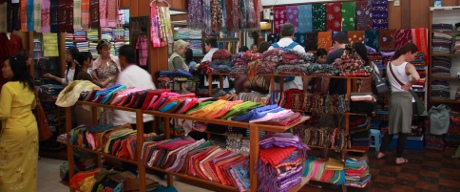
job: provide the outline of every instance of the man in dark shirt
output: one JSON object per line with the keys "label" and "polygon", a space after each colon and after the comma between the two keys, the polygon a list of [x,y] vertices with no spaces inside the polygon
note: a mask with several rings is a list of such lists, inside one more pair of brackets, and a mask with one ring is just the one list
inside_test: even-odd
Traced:
{"label": "man in dark shirt", "polygon": [[[340,32],[334,36],[333,40],[333,44],[334,52],[328,54],[326,59],[325,64],[332,64],[336,59],[341,57],[344,52],[345,48],[345,46],[349,43],[348,38],[348,36],[344,33]],[[322,87],[323,85],[322,91],[323,93],[327,93],[327,92],[332,95],[335,94],[345,94],[346,92],[346,79],[341,79],[325,77],[322,81]]]}

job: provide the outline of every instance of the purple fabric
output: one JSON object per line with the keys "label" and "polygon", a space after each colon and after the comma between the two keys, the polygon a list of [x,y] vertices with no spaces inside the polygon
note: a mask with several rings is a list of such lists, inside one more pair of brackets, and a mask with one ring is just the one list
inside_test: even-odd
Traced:
{"label": "purple fabric", "polygon": [[298,18],[299,14],[298,10],[298,6],[286,6],[286,11],[287,21],[295,26],[295,32],[298,32]]}
{"label": "purple fabric", "polygon": [[259,143],[260,143],[260,148],[266,149],[275,147],[279,147],[283,148],[287,147],[292,146],[296,147],[300,149],[305,149],[309,150],[308,146],[301,142],[299,142],[300,140],[298,137],[290,133],[276,133],[265,136]]}

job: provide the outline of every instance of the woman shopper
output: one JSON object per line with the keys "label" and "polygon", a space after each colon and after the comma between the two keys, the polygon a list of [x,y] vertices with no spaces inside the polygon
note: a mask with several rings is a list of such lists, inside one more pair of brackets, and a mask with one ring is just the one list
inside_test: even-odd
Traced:
{"label": "woman shopper", "polygon": [[174,52],[170,57],[168,61],[168,70],[173,72],[181,69],[187,71],[189,71],[189,67],[185,62],[183,58],[185,57],[185,53],[189,45],[190,44],[185,41],[181,40],[178,40],[174,42]]}
{"label": "woman shopper", "polygon": [[[358,42],[353,44],[353,48],[354,48],[356,52],[365,62],[364,66],[369,66],[373,68],[375,73],[380,74],[378,67],[376,66],[374,62],[369,59],[367,55],[367,50],[364,44],[360,42]],[[361,83],[359,92],[372,92],[372,79],[365,79],[367,80],[362,80]]]}
{"label": "woman shopper", "polygon": [[409,162],[407,159],[403,157],[403,154],[407,138],[407,134],[411,132],[411,127],[413,111],[412,103],[414,100],[411,93],[409,92],[413,84],[417,82],[420,78],[414,66],[409,62],[413,60],[418,51],[418,49],[416,45],[412,43],[407,43],[400,48],[400,49],[396,51],[392,59],[387,66],[387,72],[388,80],[391,86],[391,92],[389,106],[389,127],[388,132],[384,135],[380,151],[377,156],[378,159],[383,158],[388,147],[394,135],[398,135],[396,157],[395,162],[398,166]]}
{"label": "woman shopper", "polygon": [[110,54],[111,47],[111,43],[107,40],[104,39],[99,41],[97,46],[96,48],[98,52],[101,56],[95,60],[92,64],[92,78],[99,82],[103,82],[104,81],[109,80],[109,83],[105,85],[105,87],[109,87],[115,85],[117,78],[118,74],[121,72],[121,68],[119,62],[118,57],[114,56]]}
{"label": "woman shopper", "polygon": [[[92,63],[92,54],[88,52],[81,52],[77,60],[80,64],[81,62],[81,70],[79,71],[75,80],[87,80],[92,82],[102,88],[103,87],[107,87],[105,86],[111,82],[110,78],[107,79],[101,82],[102,81],[97,81],[93,79],[89,73],[87,72],[90,67],[91,67]],[[115,76],[111,77],[114,78],[115,78]]]}
{"label": "woman shopper", "polygon": [[38,152],[38,131],[37,122],[31,110],[35,107],[35,98],[32,80],[27,70],[26,58],[17,55],[5,60],[5,64],[2,69],[3,75],[8,81],[1,89],[0,98],[0,120],[3,122],[0,130],[0,191],[16,192],[37,191],[37,174]]}
{"label": "woman shopper", "polygon": [[76,60],[80,54],[78,49],[75,47],[70,47],[70,48],[66,50],[66,56],[67,68],[65,72],[65,77],[63,78],[58,77],[53,75],[49,73],[44,74],[44,78],[45,77],[51,78],[65,85],[72,81],[76,78],[77,74],[80,70],[81,66]]}

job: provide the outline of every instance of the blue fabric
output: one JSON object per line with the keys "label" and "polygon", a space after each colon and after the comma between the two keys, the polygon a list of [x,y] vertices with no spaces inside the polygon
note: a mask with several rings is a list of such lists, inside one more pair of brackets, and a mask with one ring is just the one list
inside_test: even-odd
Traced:
{"label": "blue fabric", "polygon": [[190,77],[193,75],[189,72],[181,69],[178,70],[177,70],[173,72],[166,70],[161,70],[159,73],[159,75],[172,76]]}
{"label": "blue fabric", "polygon": [[309,32],[313,32],[313,19],[312,10],[312,6],[311,4],[309,5],[302,5],[298,6],[299,13],[298,22],[298,32],[303,33]]}
{"label": "blue fabric", "polygon": [[127,88],[124,84],[123,86],[118,87],[118,88],[111,91],[105,95],[105,96],[99,103],[103,104],[107,103],[112,97],[114,93],[115,94],[117,92]]}
{"label": "blue fabric", "polygon": [[233,168],[233,169],[238,179],[245,189],[249,189],[250,185],[249,174],[247,170],[241,165],[234,167]]}
{"label": "blue fabric", "polygon": [[258,113],[256,112],[249,120],[249,121],[259,119],[264,117],[269,113],[275,113],[285,110],[284,108],[279,107],[277,108],[266,111],[258,112]]}
{"label": "blue fabric", "polygon": [[157,110],[159,107],[160,106],[165,102],[167,98],[165,97],[166,98],[162,98],[162,99],[158,105],[156,106],[155,107],[153,110]]}
{"label": "blue fabric", "polygon": [[276,105],[269,105],[265,106],[251,110],[250,112],[244,115],[238,116],[231,119],[235,121],[248,122],[250,118],[251,119],[254,114],[273,109],[278,108],[278,106]]}
{"label": "blue fabric", "polygon": [[163,112],[168,112],[170,110],[178,104],[178,101],[173,101],[175,102],[172,102],[166,105],[159,109],[159,111],[165,113]]}
{"label": "blue fabric", "polygon": [[34,30],[34,21],[33,17],[34,11],[34,0],[27,0],[27,4],[26,8],[27,12],[26,15],[27,13],[27,30],[33,32]]}

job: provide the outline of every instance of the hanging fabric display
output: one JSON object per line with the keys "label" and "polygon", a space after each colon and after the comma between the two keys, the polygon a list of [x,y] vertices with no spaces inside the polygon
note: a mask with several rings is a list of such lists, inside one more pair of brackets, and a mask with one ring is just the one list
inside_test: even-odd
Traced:
{"label": "hanging fabric display", "polygon": [[365,36],[364,42],[365,42],[364,44],[375,49],[377,52],[379,49],[379,30],[366,30],[364,33],[364,38]]}
{"label": "hanging fabric display", "polygon": [[152,45],[154,48],[157,47],[161,47],[159,29],[160,26],[159,25],[158,15],[157,8],[156,6],[151,6],[151,32],[150,30],[151,35],[151,39]]}
{"label": "hanging fabric display", "polygon": [[373,29],[388,29],[388,0],[372,0],[372,8],[373,6],[372,13]]}
{"label": "hanging fabric display", "polygon": [[356,20],[357,30],[368,30],[372,29],[372,6],[370,2],[371,1],[359,1],[357,2],[356,3]]}
{"label": "hanging fabric display", "polygon": [[203,8],[202,6],[203,12],[203,20],[205,32],[206,35],[210,35],[211,33],[212,18],[211,14],[211,0],[203,0]]}
{"label": "hanging fabric display", "polygon": [[395,36],[395,30],[379,30],[379,51],[389,52],[391,51],[395,51],[395,39],[394,34]]}
{"label": "hanging fabric display", "polygon": [[66,8],[67,4],[66,0],[58,0],[58,16],[59,28],[59,32],[66,32],[66,28],[67,14],[67,10]]}
{"label": "hanging fabric display", "polygon": [[[188,13],[187,15],[188,27],[194,29],[202,29],[202,25],[203,21],[202,22],[203,15],[202,0],[189,0],[188,3]],[[229,14],[233,16],[235,15],[231,14]]]}
{"label": "hanging fabric display", "polygon": [[318,32],[318,36],[317,47],[318,49],[323,48],[327,51],[331,48],[332,44],[332,32],[328,31],[326,32]]}
{"label": "hanging fabric display", "polygon": [[159,6],[160,16],[161,24],[163,28],[162,31],[162,37],[166,38],[165,39],[165,44],[172,43],[174,42],[174,38],[173,31],[171,23],[170,13],[169,11],[169,7],[165,6]]}
{"label": "hanging fabric display", "polygon": [[7,23],[7,31],[9,32],[13,32],[13,30],[19,30],[21,29],[20,14],[20,5],[19,1],[12,1],[11,3],[7,3],[6,17]]}
{"label": "hanging fabric display", "polygon": [[106,27],[108,26],[107,13],[108,4],[107,3],[108,0],[99,0],[99,17],[100,27]]}
{"label": "hanging fabric display", "polygon": [[[34,30],[34,0],[27,0],[27,10],[26,15],[27,13],[27,31],[33,32]],[[26,0],[22,0],[25,1],[26,1]]]}
{"label": "hanging fabric display", "polygon": [[341,18],[342,20],[341,11],[341,3],[327,3],[326,6],[326,16],[327,20],[326,22],[328,31],[341,31]]}
{"label": "hanging fabric display", "polygon": [[311,32],[306,34],[306,51],[315,50],[317,50],[318,46],[318,33],[316,32]]}
{"label": "hanging fabric display", "polygon": [[354,2],[344,2],[343,1],[341,10],[342,18],[342,31],[356,30],[356,3]]}
{"label": "hanging fabric display", "polygon": [[118,1],[116,0],[108,0],[107,3],[107,26],[110,27],[117,27],[118,8]]}
{"label": "hanging fabric display", "polygon": [[223,27],[224,28],[229,31],[234,28],[232,22],[235,17],[237,17],[232,14],[233,7],[232,6],[232,1],[228,0],[221,0],[225,2],[225,6],[223,7],[223,11],[225,12],[223,17],[224,21],[223,22],[225,23]]}
{"label": "hanging fabric display", "polygon": [[280,33],[281,29],[281,27],[286,21],[286,7],[284,6],[277,6],[275,7],[274,8],[274,33]]}
{"label": "hanging fabric display", "polygon": [[220,2],[220,3],[222,10],[222,17],[220,23],[221,21],[221,26],[222,30],[226,30],[225,31],[227,30],[226,23],[227,25],[226,19],[227,21],[227,11],[226,4],[225,0],[219,0]]}
{"label": "hanging fabric display", "polygon": [[211,1],[212,15],[212,29],[218,31],[219,31],[219,26],[221,26],[222,16],[222,7],[220,3],[220,0],[213,0]]}
{"label": "hanging fabric display", "polygon": [[[248,1],[248,15],[247,24],[245,28],[251,29],[252,28],[256,28],[258,29],[260,25],[260,23],[259,21],[261,20],[257,20],[256,12],[256,9],[254,6],[254,1],[252,0],[245,0]],[[257,13],[260,15],[260,12],[258,12]],[[255,24],[258,23],[259,23],[259,24]]]}
{"label": "hanging fabric display", "polygon": [[27,30],[27,4],[28,0],[22,0],[24,1],[20,1],[20,17],[21,27],[21,31],[26,32]]}
{"label": "hanging fabric display", "polygon": [[233,0],[232,3],[232,12],[233,20],[232,25],[234,29],[235,32],[240,30],[239,22],[240,18],[240,16],[238,6],[238,0]]}
{"label": "hanging fabric display", "polygon": [[313,30],[313,19],[312,10],[312,6],[311,4],[309,5],[302,5],[298,6],[298,32],[303,33],[308,32],[312,32]]}
{"label": "hanging fabric display", "polygon": [[322,31],[326,31],[326,5],[324,4],[313,4],[312,6],[313,12],[312,10],[313,18],[313,31],[317,32]]}
{"label": "hanging fabric display", "polygon": [[54,33],[58,33],[59,31],[59,17],[60,13],[58,8],[59,6],[59,4],[58,0],[50,0],[50,32]]}
{"label": "hanging fabric display", "polygon": [[399,49],[400,48],[405,44],[408,42],[412,41],[412,34],[411,29],[399,29],[395,31],[395,50]]}
{"label": "hanging fabric display", "polygon": [[148,60],[148,41],[146,37],[144,36],[140,36],[137,43],[136,44],[136,49],[138,49],[139,55],[139,57],[138,62],[140,66],[147,66]]}
{"label": "hanging fabric display", "polygon": [[305,48],[306,44],[306,34],[304,33],[295,33],[294,36],[293,40],[303,47]]}
{"label": "hanging fabric display", "polygon": [[363,42],[364,40],[364,31],[348,31],[348,35],[350,44],[356,43],[359,42]]}
{"label": "hanging fabric display", "polygon": [[40,33],[42,32],[42,12],[41,14],[42,6],[42,0],[34,0],[33,11],[33,23],[34,31]]}
{"label": "hanging fabric display", "polygon": [[100,26],[99,9],[99,0],[90,0],[90,12],[91,28],[99,28]]}
{"label": "hanging fabric display", "polygon": [[424,53],[425,55],[425,63],[428,64],[429,64],[430,59],[429,55],[428,40],[428,29],[426,28],[414,28],[416,29],[411,29],[412,37],[412,42],[416,45],[417,45],[419,51]]}
{"label": "hanging fabric display", "polygon": [[41,29],[42,33],[50,33],[50,0],[43,0],[41,6],[41,22],[42,27]]}
{"label": "hanging fabric display", "polygon": [[[0,33],[6,33],[7,31],[7,14],[0,14]],[[1,3],[0,6],[0,13],[7,13],[7,4],[9,3]]]}
{"label": "hanging fabric display", "polygon": [[[67,10],[66,23],[66,32],[69,33],[74,33],[74,29],[73,27],[74,21],[73,23],[74,17],[72,16],[74,16],[73,12],[78,10],[73,6],[73,0],[67,0],[67,5],[66,5]],[[80,10],[80,8],[77,9]]]}
{"label": "hanging fabric display", "polygon": [[90,16],[90,0],[82,0],[81,7],[81,26],[83,30],[88,31],[90,28],[90,21],[91,23]]}
{"label": "hanging fabric display", "polygon": [[295,27],[295,32],[298,32],[298,16],[299,18],[298,6],[287,6],[286,9],[287,22],[288,22],[294,25]]}
{"label": "hanging fabric display", "polygon": [[74,5],[73,3],[74,8],[73,13],[73,29],[76,30],[81,30],[82,28],[82,0],[74,0]]}

